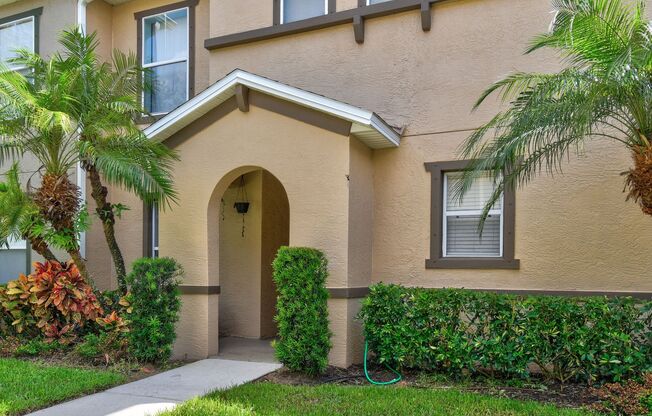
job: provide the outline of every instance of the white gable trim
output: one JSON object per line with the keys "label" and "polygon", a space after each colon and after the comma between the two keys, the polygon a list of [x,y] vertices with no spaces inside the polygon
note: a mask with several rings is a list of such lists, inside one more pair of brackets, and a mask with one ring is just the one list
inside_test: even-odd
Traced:
{"label": "white gable trim", "polygon": [[163,141],[202,116],[235,95],[235,86],[241,84],[253,90],[343,119],[352,123],[351,134],[372,148],[382,148],[397,147],[400,143],[400,135],[381,118],[374,113],[345,103],[303,90],[238,69],[229,74],[148,127],[144,131],[147,136],[154,140]]}

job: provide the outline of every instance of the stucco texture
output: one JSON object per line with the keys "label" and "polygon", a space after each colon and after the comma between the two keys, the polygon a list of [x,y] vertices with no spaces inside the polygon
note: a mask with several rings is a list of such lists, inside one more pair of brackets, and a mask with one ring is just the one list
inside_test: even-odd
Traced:
{"label": "stucco texture", "polygon": [[[365,21],[365,44],[356,45],[350,24],[286,37],[211,51],[211,79],[216,80],[236,67],[375,111],[393,125],[405,128],[401,145],[397,149],[375,150],[372,156],[373,191],[368,195],[350,207],[352,214],[373,198],[373,247],[371,280],[432,287],[451,286],[473,288],[611,291],[651,291],[652,283],[646,277],[652,261],[641,257],[634,248],[652,244],[652,223],[633,203],[624,201],[622,172],[627,170],[631,164],[627,150],[613,143],[591,142],[580,157],[571,156],[561,175],[537,178],[517,192],[516,217],[516,257],[521,260],[521,270],[427,270],[424,264],[429,255],[430,205],[430,176],[424,169],[423,162],[454,160],[459,157],[458,146],[470,132],[497,112],[500,106],[491,100],[476,112],[470,112],[475,100],[490,83],[513,71],[552,71],[560,67],[556,56],[543,52],[524,57],[523,52],[530,37],[547,30],[551,18],[549,1],[459,0],[439,3],[432,7],[433,24],[430,33],[421,30],[418,10]],[[354,262],[363,271],[365,266],[361,257]]]}

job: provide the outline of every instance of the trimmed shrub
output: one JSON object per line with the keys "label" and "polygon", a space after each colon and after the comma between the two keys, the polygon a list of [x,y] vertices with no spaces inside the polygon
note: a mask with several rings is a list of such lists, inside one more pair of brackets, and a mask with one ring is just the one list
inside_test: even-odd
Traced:
{"label": "trimmed shrub", "polygon": [[320,250],[298,247],[281,247],[273,263],[274,277],[278,294],[276,323],[278,323],[278,340],[274,344],[277,358],[291,370],[302,372],[312,375],[324,372],[328,364],[328,356],[331,346],[328,316],[328,292],[325,286],[328,275],[326,258]]}
{"label": "trimmed shrub", "polygon": [[379,284],[372,287],[370,294],[364,301],[359,317],[363,320],[365,335],[379,362],[402,368],[438,371],[454,376],[476,373],[482,373],[498,377],[528,377],[531,362],[537,365],[546,377],[563,383],[571,380],[596,381],[617,381],[639,375],[650,368],[652,363],[652,351],[648,342],[652,335],[649,313],[652,302],[641,303],[629,298],[596,297],[578,298],[546,296],[518,296],[453,289],[428,289]]}
{"label": "trimmed shrub", "polygon": [[162,362],[168,360],[172,352],[172,344],[176,338],[175,325],[179,318],[179,312],[181,304],[178,286],[182,271],[181,266],[174,260],[170,258],[145,258],[137,260],[133,265],[132,271],[127,277],[127,282],[131,290],[126,298],[131,309],[130,320],[131,329],[128,335],[130,352],[137,359],[148,362]]}

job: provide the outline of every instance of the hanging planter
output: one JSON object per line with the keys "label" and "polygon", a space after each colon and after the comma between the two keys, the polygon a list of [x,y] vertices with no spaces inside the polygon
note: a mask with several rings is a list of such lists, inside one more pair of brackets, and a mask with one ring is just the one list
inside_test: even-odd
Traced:
{"label": "hanging planter", "polygon": [[244,239],[245,233],[245,214],[248,212],[250,204],[248,199],[245,186],[244,175],[241,175],[240,180],[238,191],[236,198],[236,202],[234,204],[234,208],[236,209],[237,213],[242,215],[242,236]]}
{"label": "hanging planter", "polygon": [[235,202],[234,206],[238,214],[246,214],[248,211],[250,203],[248,202]]}

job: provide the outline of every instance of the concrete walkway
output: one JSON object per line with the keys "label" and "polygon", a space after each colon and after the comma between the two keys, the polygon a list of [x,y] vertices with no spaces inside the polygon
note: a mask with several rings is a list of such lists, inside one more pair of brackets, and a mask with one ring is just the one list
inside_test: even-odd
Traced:
{"label": "concrete walkway", "polygon": [[103,392],[87,396],[32,413],[33,416],[137,416],[154,415],[158,412],[169,409],[186,400],[220,389],[225,389],[252,381],[281,367],[281,364],[239,361],[220,359],[206,359],[134,382],[116,387]]}

